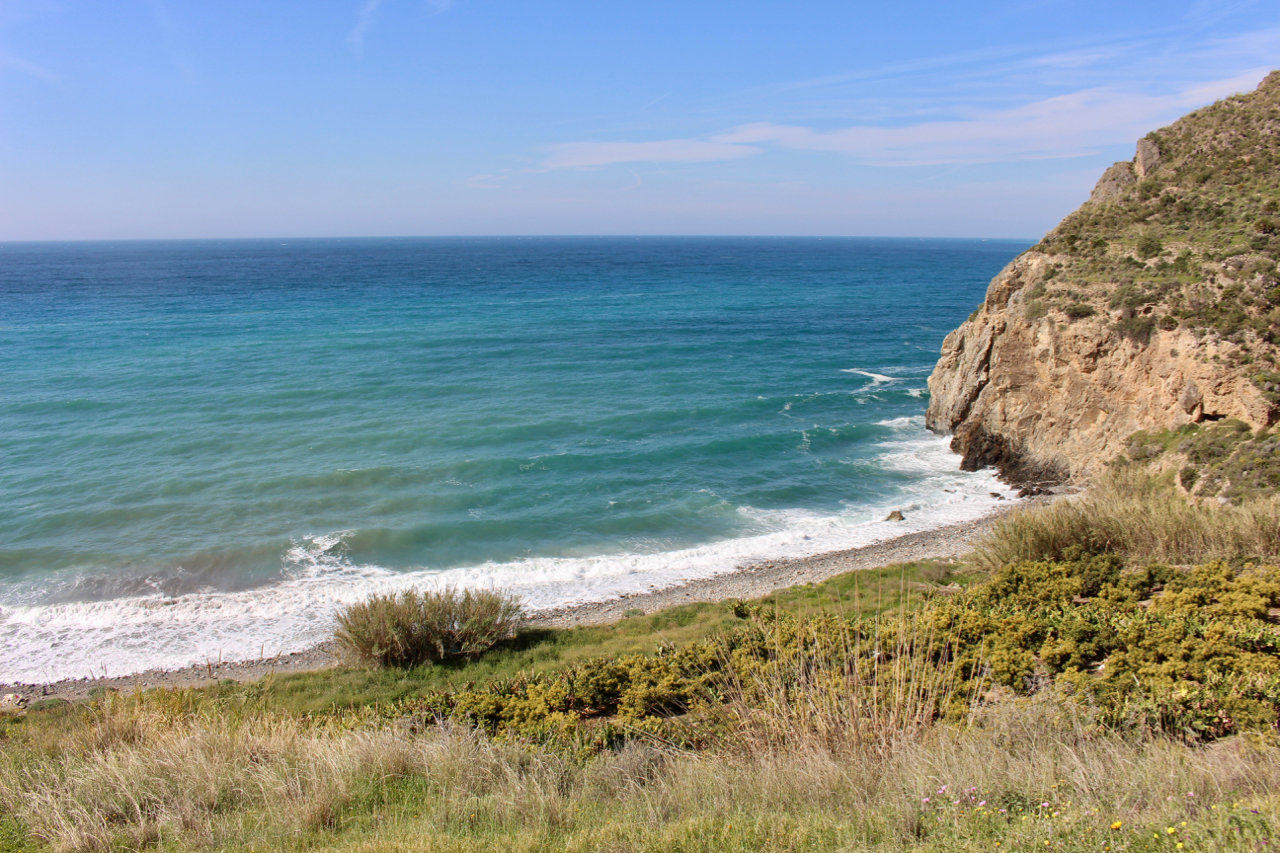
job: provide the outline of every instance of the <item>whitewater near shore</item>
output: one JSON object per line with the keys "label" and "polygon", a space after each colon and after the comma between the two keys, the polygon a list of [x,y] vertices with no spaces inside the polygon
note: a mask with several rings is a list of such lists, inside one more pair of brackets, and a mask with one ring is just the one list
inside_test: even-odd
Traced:
{"label": "whitewater near shore", "polygon": [[[819,582],[839,574],[923,559],[951,559],[967,554],[998,517],[1026,505],[1026,501],[1010,500],[995,504],[986,515],[960,522],[898,535],[864,546],[791,558],[783,557],[739,565],[734,571],[648,591],[626,593],[610,599],[535,610],[531,615],[531,624],[561,627],[612,623],[634,609],[650,613],[681,604],[758,598],[787,587]],[[157,687],[201,686],[228,679],[247,683],[274,674],[322,670],[340,664],[333,642],[324,641],[299,650],[251,660],[229,661],[213,657],[186,667],[152,669],[124,676],[90,676],[49,681],[0,683],[0,693],[18,693],[27,701],[53,698],[77,701],[100,689],[127,691]]]}
{"label": "whitewater near shore", "polygon": [[[178,595],[157,594],[10,608],[0,614],[0,677],[4,682],[45,684],[73,679],[108,679],[151,671],[175,671],[231,663],[290,659],[314,649],[332,636],[337,611],[372,594],[387,594],[410,588],[502,588],[521,596],[530,612],[563,611],[699,583],[728,584],[714,598],[748,595],[736,588],[748,567],[799,560],[871,546],[908,534],[927,534],[979,519],[1016,501],[1015,492],[989,472],[960,472],[944,438],[925,433],[914,417],[895,424],[900,437],[886,444],[879,464],[886,469],[900,468],[914,473],[914,485],[888,503],[886,498],[850,503],[838,515],[794,510],[765,514],[746,506],[738,510],[757,527],[752,534],[680,549],[573,557],[534,557],[521,561],[444,569],[398,571],[350,560],[340,534],[321,536],[295,547],[288,556],[289,572],[280,582],[236,592],[199,591]],[[800,581],[781,576],[762,591],[810,579],[806,573]],[[889,521],[886,517],[895,508],[905,513],[905,521]]]}

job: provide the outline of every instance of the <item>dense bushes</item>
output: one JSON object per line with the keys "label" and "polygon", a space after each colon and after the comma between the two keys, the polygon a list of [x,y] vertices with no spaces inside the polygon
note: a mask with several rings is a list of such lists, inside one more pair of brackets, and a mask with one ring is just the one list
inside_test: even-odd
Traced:
{"label": "dense bushes", "polygon": [[453,656],[475,657],[498,642],[512,637],[522,622],[522,605],[515,596],[491,590],[459,590],[448,588],[430,593],[409,590],[390,595],[373,595],[366,601],[350,606],[338,616],[339,627],[335,637],[341,649],[358,663],[385,666],[410,666],[437,662]]}
{"label": "dense bushes", "polygon": [[459,719],[501,736],[570,738],[604,745],[642,733],[685,746],[741,743],[744,737],[781,744],[801,731],[826,743],[882,742],[916,731],[940,718],[962,720],[1001,694],[1028,695],[1052,689],[1075,697],[1110,728],[1171,733],[1192,740],[1209,740],[1236,732],[1270,728],[1280,716],[1280,629],[1269,621],[1269,610],[1280,605],[1280,570],[1248,564],[1234,568],[1220,560],[1184,570],[1157,564],[1132,568],[1114,554],[1090,555],[1077,546],[1057,560],[1023,561],[1003,566],[987,581],[959,594],[934,598],[915,611],[892,617],[843,616],[838,612],[794,616],[766,604],[739,605],[749,622],[706,639],[646,655],[597,658],[559,669],[408,701],[400,712]]}
{"label": "dense bushes", "polygon": [[1167,468],[1181,467],[1177,482],[1197,498],[1223,497],[1230,501],[1250,504],[1255,508],[1265,505],[1265,499],[1280,490],[1280,435],[1265,428],[1256,433],[1246,424],[1234,418],[1204,425],[1188,424],[1177,429],[1152,433],[1140,432],[1131,437],[1128,456],[1131,461]]}

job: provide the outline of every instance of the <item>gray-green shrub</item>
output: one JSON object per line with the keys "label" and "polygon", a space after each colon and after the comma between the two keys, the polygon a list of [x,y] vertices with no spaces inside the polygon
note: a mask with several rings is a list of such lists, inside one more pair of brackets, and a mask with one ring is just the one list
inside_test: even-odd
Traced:
{"label": "gray-green shrub", "polygon": [[350,606],[338,615],[337,643],[348,656],[361,663],[378,666],[412,666],[438,662],[456,656],[475,658],[499,642],[512,637],[523,622],[523,608],[518,596],[495,590],[461,590],[447,588],[437,591],[408,590],[389,595],[372,595],[365,601]]}

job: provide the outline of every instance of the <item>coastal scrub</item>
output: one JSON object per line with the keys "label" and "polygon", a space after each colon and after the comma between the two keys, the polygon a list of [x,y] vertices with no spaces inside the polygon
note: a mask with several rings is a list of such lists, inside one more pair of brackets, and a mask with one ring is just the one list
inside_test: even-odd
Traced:
{"label": "coastal scrub", "polygon": [[512,637],[523,622],[522,605],[517,597],[500,591],[445,588],[438,591],[407,590],[391,595],[375,595],[342,611],[338,616],[339,627],[335,634],[339,647],[356,662],[375,666],[412,666],[437,662],[452,657],[475,658],[501,641]]}

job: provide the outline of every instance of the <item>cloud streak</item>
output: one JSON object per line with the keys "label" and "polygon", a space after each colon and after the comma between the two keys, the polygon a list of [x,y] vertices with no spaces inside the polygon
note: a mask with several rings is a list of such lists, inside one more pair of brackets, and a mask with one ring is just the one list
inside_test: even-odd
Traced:
{"label": "cloud streak", "polygon": [[0,48],[0,68],[14,71],[49,82],[59,79],[57,75],[31,62],[8,53]]}
{"label": "cloud streak", "polygon": [[769,150],[824,152],[843,155],[865,165],[890,166],[957,164],[1062,158],[1093,154],[1102,146],[1133,141],[1146,132],[1194,107],[1255,86],[1268,69],[1258,68],[1238,76],[1194,85],[1172,94],[1148,95],[1102,87],[1085,89],[1035,101],[1008,109],[978,112],[955,119],[929,121],[896,127],[861,125],[832,129],[766,122],[748,123],[702,139],[671,139],[654,142],[576,142],[557,145],[541,165],[550,169],[596,167],[619,163],[689,163],[739,159]]}
{"label": "cloud streak", "polygon": [[363,58],[364,40],[365,35],[372,26],[375,20],[377,11],[382,4],[383,0],[366,0],[359,9],[356,26],[348,33],[346,40],[356,58]]}
{"label": "cloud streak", "polygon": [[595,167],[617,163],[636,162],[663,163],[694,163],[737,159],[759,153],[762,149],[747,145],[723,141],[709,141],[690,139],[673,139],[668,140],[641,142],[575,142],[553,146],[552,152],[541,164],[546,168],[551,169]]}
{"label": "cloud streak", "polygon": [[[365,35],[371,30],[376,20],[377,14],[385,0],[365,0],[358,12],[356,25],[348,34],[346,40],[354,55],[358,58],[363,57]],[[426,0],[426,4],[429,8],[432,15],[441,14],[453,8],[456,0]]]}

